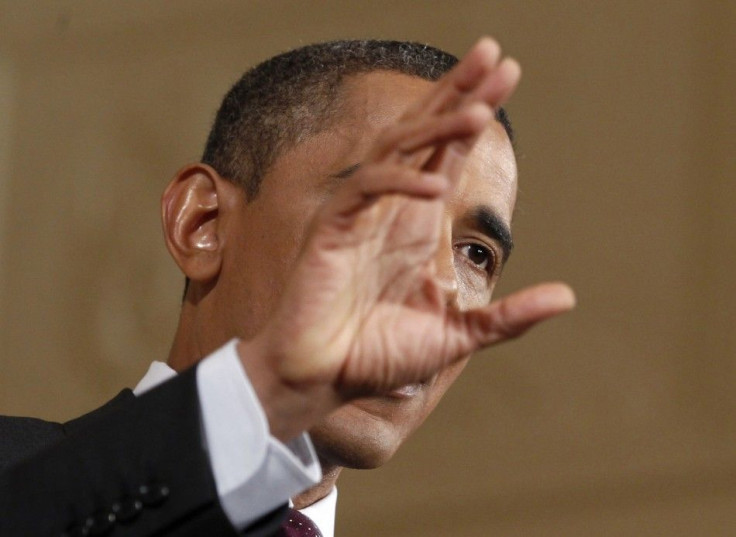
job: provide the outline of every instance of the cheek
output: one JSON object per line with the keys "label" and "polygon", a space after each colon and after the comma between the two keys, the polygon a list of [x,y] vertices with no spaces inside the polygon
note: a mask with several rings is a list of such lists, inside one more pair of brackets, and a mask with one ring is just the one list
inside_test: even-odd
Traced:
{"label": "cheek", "polygon": [[243,223],[244,232],[238,246],[238,266],[234,268],[241,272],[249,280],[261,285],[277,294],[281,291],[293,269],[306,237],[307,224],[304,220],[304,214],[308,214],[308,207],[296,214],[291,209],[295,204],[288,208],[283,206],[263,214],[257,214]]}
{"label": "cheek", "polygon": [[223,268],[217,287],[222,289],[222,307],[228,311],[228,322],[233,324],[234,332],[242,337],[253,336],[269,316],[280,296],[290,272],[288,260],[293,255],[285,246],[285,237],[270,231],[259,222],[252,220],[246,224],[248,231],[229,244],[231,253],[223,264]]}
{"label": "cheek", "polygon": [[444,395],[466,366],[468,362],[469,358],[465,358],[450,366],[439,373],[431,389],[431,393],[428,399],[424,414],[424,418],[434,409]]}
{"label": "cheek", "polygon": [[493,285],[485,274],[479,274],[474,271],[467,270],[463,261],[459,261],[456,265],[456,273],[458,289],[458,307],[464,311],[479,308],[487,305],[491,300]]}
{"label": "cheek", "polygon": [[438,374],[438,376],[436,384],[442,387],[442,394],[444,394],[464,369],[469,361],[469,357],[467,357],[462,359],[458,362],[448,367]]}

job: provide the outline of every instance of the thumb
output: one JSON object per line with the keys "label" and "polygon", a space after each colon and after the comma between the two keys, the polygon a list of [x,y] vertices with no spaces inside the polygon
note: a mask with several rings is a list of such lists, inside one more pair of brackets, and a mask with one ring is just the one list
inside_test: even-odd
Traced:
{"label": "thumb", "polygon": [[485,347],[518,337],[538,323],[573,309],[576,301],[574,293],[567,284],[555,282],[539,284],[514,293],[492,303],[486,307],[466,312],[464,315],[469,334],[477,349]]}

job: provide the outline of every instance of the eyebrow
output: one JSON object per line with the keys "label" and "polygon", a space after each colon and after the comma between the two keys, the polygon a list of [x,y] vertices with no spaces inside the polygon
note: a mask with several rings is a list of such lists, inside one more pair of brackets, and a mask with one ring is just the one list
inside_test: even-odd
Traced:
{"label": "eyebrow", "polygon": [[510,229],[506,223],[499,217],[497,213],[487,206],[480,206],[473,211],[472,218],[480,231],[499,242],[503,251],[503,262],[507,260],[512,250],[514,245]]}

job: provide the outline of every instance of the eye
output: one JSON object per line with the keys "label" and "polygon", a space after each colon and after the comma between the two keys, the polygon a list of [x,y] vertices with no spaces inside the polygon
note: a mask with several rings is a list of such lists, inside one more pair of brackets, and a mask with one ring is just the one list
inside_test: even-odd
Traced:
{"label": "eye", "polygon": [[468,260],[479,268],[485,270],[489,270],[493,268],[494,255],[493,251],[488,248],[476,243],[472,243],[470,244],[464,244],[457,247],[458,249]]}

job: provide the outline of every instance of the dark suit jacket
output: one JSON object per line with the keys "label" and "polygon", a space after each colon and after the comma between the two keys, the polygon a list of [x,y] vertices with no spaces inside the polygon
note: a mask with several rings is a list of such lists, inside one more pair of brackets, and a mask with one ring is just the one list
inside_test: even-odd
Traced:
{"label": "dark suit jacket", "polygon": [[[220,507],[201,432],[195,368],[136,398],[129,389],[98,410],[65,424],[58,424],[30,418],[0,417],[0,537],[43,537],[84,535],[194,537],[228,537],[237,535]],[[265,516],[240,535],[255,537],[273,535],[287,511],[285,506]]]}

